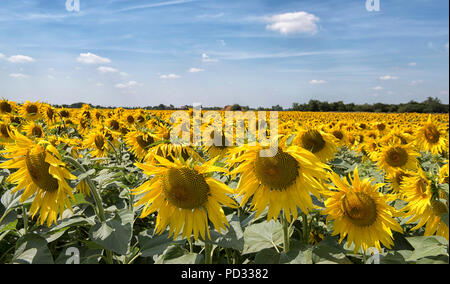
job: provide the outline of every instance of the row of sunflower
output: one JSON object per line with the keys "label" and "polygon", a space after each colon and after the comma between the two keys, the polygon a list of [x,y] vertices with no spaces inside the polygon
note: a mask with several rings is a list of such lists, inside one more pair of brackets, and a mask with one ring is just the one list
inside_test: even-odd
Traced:
{"label": "row of sunflower", "polygon": [[[152,215],[155,219],[154,230],[157,235],[167,231],[174,238],[209,240],[212,226],[218,232],[225,232],[229,226],[225,211],[230,210],[253,212],[255,219],[265,215],[267,221],[280,219],[284,229],[284,251],[288,251],[292,225],[296,221],[308,222],[308,216],[318,211],[328,225],[326,234],[339,237],[339,241],[352,245],[355,252],[364,252],[373,247],[381,251],[382,247],[391,248],[394,243],[394,231],[400,233],[423,230],[425,236],[437,235],[449,240],[448,215],[448,160],[449,120],[448,115],[280,112],[278,126],[278,148],[274,157],[261,157],[260,151],[266,149],[263,145],[215,146],[192,146],[171,144],[171,130],[176,126],[170,122],[172,111],[158,111],[114,109],[96,109],[86,105],[79,109],[56,108],[50,105],[37,102],[17,103],[3,99],[0,103],[0,118],[1,168],[11,170],[6,182],[13,185],[12,192],[21,192],[20,203],[32,199],[29,214],[41,225],[54,226],[62,218],[64,210],[71,210],[75,192],[95,197],[98,206],[102,208],[101,194],[92,182],[81,180],[74,174],[80,170],[77,158],[90,158],[100,165],[120,162],[122,153],[128,153],[145,178],[136,188],[130,189],[137,200],[134,205],[140,217],[146,220]],[[337,157],[344,152],[361,158],[360,164],[351,165],[350,170],[344,173],[336,169]],[[371,165],[384,179],[376,181],[371,175],[361,176],[362,163]],[[427,154],[435,167],[424,166]],[[222,143],[228,138],[222,131]],[[203,122],[202,129],[210,124]],[[234,181],[236,188],[229,187]],[[402,206],[393,206],[401,201]]]}

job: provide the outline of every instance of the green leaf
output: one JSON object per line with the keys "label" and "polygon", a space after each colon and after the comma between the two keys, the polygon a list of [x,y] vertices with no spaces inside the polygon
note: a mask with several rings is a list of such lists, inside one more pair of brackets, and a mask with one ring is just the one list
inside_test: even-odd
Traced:
{"label": "green leaf", "polygon": [[226,248],[230,248],[235,249],[239,251],[242,251],[244,247],[244,235],[239,218],[239,217],[234,213],[227,216],[227,219],[230,225],[226,232],[220,233],[216,231],[213,231],[210,233],[211,237],[211,242],[221,247]]}
{"label": "green leaf", "polygon": [[90,176],[94,174],[95,174],[96,170],[95,172],[95,169],[91,169],[87,171],[88,172],[83,173],[78,176],[78,179],[80,182]]}
{"label": "green leaf", "polygon": [[337,242],[337,238],[333,237],[327,237],[320,242],[317,246],[313,248],[312,257],[313,263],[320,264],[351,264],[352,262],[347,258],[345,254],[346,252],[344,248]]}
{"label": "green leaf", "polygon": [[257,253],[254,260],[255,264],[279,264],[280,262],[280,253],[279,253],[273,248],[267,248],[269,249],[264,249]]}
{"label": "green leaf", "polygon": [[142,232],[138,235],[138,239],[141,251],[141,257],[151,257],[155,255],[160,255],[170,246],[176,244],[180,244],[185,242],[183,241],[173,241],[172,238],[169,238],[169,233],[167,232],[161,235],[153,235],[153,229]]}
{"label": "green leaf", "polygon": [[380,255],[380,264],[405,264],[407,263],[406,260],[412,252],[408,250],[401,250],[397,251],[390,251],[385,255]]}
{"label": "green leaf", "polygon": [[[171,246],[167,247],[161,255],[157,256],[155,254],[154,258],[156,264],[175,263],[179,263],[179,264],[183,263],[187,264],[187,261],[192,261],[193,255],[196,255],[191,253],[190,253],[185,249],[179,245],[169,245]],[[186,257],[186,255],[191,255],[190,257]]]}
{"label": "green leaf", "polygon": [[127,209],[119,211],[113,219],[102,223],[97,223],[91,227],[89,234],[91,240],[100,245],[106,249],[110,250],[120,255],[124,255],[127,253],[128,249],[132,236],[132,229],[133,213]]}
{"label": "green leaf", "polygon": [[448,243],[445,238],[438,236],[420,236],[416,237],[410,237],[406,238],[410,244],[414,247],[414,250],[409,257],[405,260],[409,262],[414,262],[422,258],[429,257],[433,257],[443,255],[448,255],[447,251],[448,249]]}
{"label": "green leaf", "polygon": [[72,206],[74,206],[84,204],[92,205],[93,204],[86,200],[84,194],[80,193],[76,193],[78,194],[74,194],[74,196],[75,200],[71,200]]}
{"label": "green leaf", "polygon": [[283,234],[282,225],[277,221],[271,220],[268,222],[264,222],[256,224],[251,225],[246,228],[244,232],[244,246],[242,254],[246,254],[258,252],[264,249],[269,248],[276,247],[283,242]]}
{"label": "green leaf", "polygon": [[7,224],[3,225],[0,226],[0,233],[2,233],[6,231],[9,231],[15,229],[18,222],[17,218],[16,220],[13,221]]}
{"label": "green leaf", "polygon": [[199,254],[191,253],[189,253],[176,258],[165,260],[161,263],[164,264],[201,264],[205,261],[202,260],[204,259],[203,255]]}
{"label": "green leaf", "polygon": [[18,222],[17,218],[16,220],[15,220],[4,225],[1,225],[0,228],[0,241],[12,231],[16,229],[16,226]]}
{"label": "green leaf", "polygon": [[17,248],[12,259],[12,263],[17,264],[54,264],[53,258],[49,249],[48,249],[46,240],[40,236],[36,234],[27,234],[18,240],[16,247]]}
{"label": "green leaf", "polygon": [[304,245],[297,241],[293,240],[291,240],[290,249],[288,253],[286,253],[282,252],[281,255],[280,260],[280,264],[312,264],[312,247]]}

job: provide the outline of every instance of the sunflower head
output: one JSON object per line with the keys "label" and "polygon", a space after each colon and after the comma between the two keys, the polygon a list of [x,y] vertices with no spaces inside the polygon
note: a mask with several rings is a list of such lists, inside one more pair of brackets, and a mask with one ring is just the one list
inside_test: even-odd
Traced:
{"label": "sunflower head", "polygon": [[342,180],[337,174],[333,173],[329,176],[335,186],[329,191],[324,193],[327,197],[323,214],[327,215],[327,222],[332,222],[334,230],[333,235],[340,235],[340,242],[347,237],[347,243],[355,243],[355,252],[361,248],[365,251],[372,246],[381,249],[381,243],[385,246],[389,248],[393,245],[392,236],[392,230],[402,232],[402,227],[392,218],[396,210],[387,204],[388,198],[382,194],[377,190],[385,184],[373,184],[371,179],[360,180],[358,169],[355,168],[353,180],[350,175],[347,180]]}
{"label": "sunflower head", "polygon": [[203,176],[196,171],[187,167],[182,168],[171,168],[162,176],[162,188],[167,198],[168,202],[179,208],[186,209],[193,209],[202,206],[207,200],[210,193],[210,189]]}
{"label": "sunflower head", "polygon": [[15,103],[13,102],[11,102],[5,99],[2,99],[0,102],[0,114],[8,114],[12,113],[15,107]]}
{"label": "sunflower head", "polygon": [[188,163],[182,160],[174,159],[173,162],[155,155],[155,160],[143,164],[137,163],[136,166],[142,169],[147,176],[153,176],[153,178],[134,190],[132,194],[143,194],[143,196],[135,205],[145,205],[141,215],[141,219],[158,210],[155,233],[162,233],[166,227],[170,227],[169,235],[177,236],[181,231],[184,238],[189,238],[192,234],[197,241],[199,234],[203,239],[210,238],[208,221],[212,223],[217,230],[224,229],[228,223],[221,206],[237,207],[235,203],[227,194],[234,192],[229,187],[210,177],[208,173],[225,170],[213,165],[217,159],[213,159],[206,163],[201,165],[196,162]]}
{"label": "sunflower head", "polygon": [[257,156],[254,162],[255,175],[260,181],[264,185],[274,190],[282,190],[287,188],[293,184],[297,178],[299,174],[299,168],[300,166],[296,159],[290,155],[284,152],[279,148],[276,155],[273,157],[263,157]]}

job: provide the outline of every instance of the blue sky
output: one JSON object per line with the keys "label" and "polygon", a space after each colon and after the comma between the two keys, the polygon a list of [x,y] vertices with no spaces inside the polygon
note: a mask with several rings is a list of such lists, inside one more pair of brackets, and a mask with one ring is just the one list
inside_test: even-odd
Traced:
{"label": "blue sky", "polygon": [[208,106],[220,106],[236,103],[253,107],[280,105],[288,108],[295,102],[304,103],[312,99],[361,103],[400,103],[412,100],[421,101],[432,95],[448,104],[449,82],[449,0],[380,0],[381,10],[370,12],[366,10],[366,0],[296,0],[133,0],[80,0],[80,11],[66,10],[66,0],[0,0],[0,97],[21,102],[28,100],[59,104],[79,102],[114,106],[181,105],[199,103]]}

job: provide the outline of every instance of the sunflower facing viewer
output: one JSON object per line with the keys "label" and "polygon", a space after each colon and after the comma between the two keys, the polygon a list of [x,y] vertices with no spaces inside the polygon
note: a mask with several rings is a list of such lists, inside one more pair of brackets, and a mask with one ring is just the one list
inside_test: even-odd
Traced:
{"label": "sunflower facing viewer", "polygon": [[136,195],[143,194],[142,198],[134,206],[145,205],[140,217],[144,218],[153,212],[158,212],[156,223],[155,233],[160,234],[169,226],[169,235],[175,238],[182,232],[183,238],[189,238],[193,235],[197,241],[199,236],[205,241],[207,235],[210,239],[208,220],[219,231],[229,225],[221,206],[236,207],[235,201],[226,194],[232,194],[233,190],[224,184],[206,175],[214,172],[227,170],[213,166],[217,158],[201,165],[196,165],[193,159],[191,164],[183,160],[176,159],[172,162],[162,157],[155,155],[155,160],[147,164],[136,163],[137,167],[143,170],[146,175],[154,177],[132,191]]}
{"label": "sunflower facing viewer", "polygon": [[354,177],[350,184],[347,180],[342,180],[337,174],[331,173],[330,177],[335,186],[325,193],[329,196],[325,203],[326,208],[322,214],[327,215],[327,222],[332,221],[334,230],[333,235],[340,235],[339,243],[346,238],[349,244],[355,243],[355,253],[361,248],[365,251],[371,247],[375,247],[381,251],[380,243],[389,248],[393,245],[393,236],[392,231],[403,232],[402,228],[393,217],[395,209],[387,205],[388,198],[382,194],[377,190],[385,184],[372,185],[370,179],[360,180],[357,167],[354,172]]}
{"label": "sunflower facing viewer", "polygon": [[23,202],[34,195],[35,196],[30,209],[30,214],[34,217],[39,212],[38,222],[42,225],[45,221],[48,227],[57,222],[57,216],[62,214],[65,209],[71,207],[69,197],[74,201],[73,190],[68,184],[66,180],[72,180],[77,179],[65,168],[65,164],[61,161],[61,157],[57,150],[49,143],[43,140],[36,144],[26,137],[15,131],[11,135],[15,143],[5,145],[5,150],[1,151],[8,160],[0,164],[0,168],[15,169],[19,169],[8,177],[7,181],[17,185],[13,191],[14,192],[24,189],[19,202]]}

